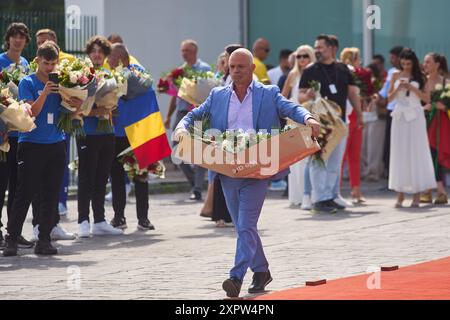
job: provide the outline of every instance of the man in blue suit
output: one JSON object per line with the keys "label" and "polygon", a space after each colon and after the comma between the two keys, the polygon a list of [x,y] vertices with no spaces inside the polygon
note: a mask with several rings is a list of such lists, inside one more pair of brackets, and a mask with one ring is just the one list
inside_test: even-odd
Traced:
{"label": "man in blue suit", "polygon": [[[179,123],[174,134],[175,140],[179,140],[181,136],[187,134],[187,128],[206,113],[210,114],[211,127],[223,131],[228,129],[259,130],[271,130],[271,128],[280,128],[280,118],[290,118],[294,121],[312,126],[314,137],[319,135],[320,125],[304,108],[289,101],[281,95],[278,88],[274,86],[266,86],[254,81],[252,77],[255,66],[253,62],[253,55],[246,49],[237,49],[231,56],[229,61],[230,73],[233,83],[228,86],[213,89],[208,98],[203,104],[186,115]],[[264,292],[265,288],[272,280],[257,228],[257,224],[265,198],[270,178],[264,180],[231,178],[223,175],[219,175],[228,208],[238,235],[234,266],[230,271],[230,278],[223,282],[223,287],[228,297],[238,297],[244,277],[249,266],[254,273],[253,281],[248,291],[252,293]],[[288,170],[277,174],[277,179],[287,174]]]}

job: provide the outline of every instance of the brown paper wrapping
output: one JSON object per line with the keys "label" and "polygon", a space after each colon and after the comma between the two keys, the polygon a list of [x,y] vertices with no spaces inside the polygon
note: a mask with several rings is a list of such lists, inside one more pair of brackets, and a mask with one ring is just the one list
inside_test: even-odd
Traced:
{"label": "brown paper wrapping", "polygon": [[[311,138],[311,128],[303,125],[300,125],[295,128],[262,141],[258,144],[237,153],[232,153],[224,151],[219,147],[215,147],[211,144],[207,144],[190,136],[183,136],[175,151],[176,157],[188,163],[195,164],[205,168],[233,178],[243,178],[266,179],[288,168],[293,164],[315,153],[320,150],[318,143]],[[201,158],[205,153],[212,156],[216,159],[220,159],[222,163],[207,163]],[[266,155],[276,160],[278,154],[278,166],[273,166],[264,159],[265,154]],[[272,151],[272,146],[273,142],[276,149],[276,143],[280,149]],[[193,149],[201,151],[201,155],[197,151],[195,155]],[[264,150],[262,153],[263,157],[259,156],[260,150]],[[241,159],[240,163],[237,162]]]}

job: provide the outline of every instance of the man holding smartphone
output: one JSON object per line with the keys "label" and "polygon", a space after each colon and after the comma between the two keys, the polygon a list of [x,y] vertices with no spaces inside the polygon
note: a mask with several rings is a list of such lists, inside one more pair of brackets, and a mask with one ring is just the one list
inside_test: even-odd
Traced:
{"label": "man holding smartphone", "polygon": [[[67,216],[68,212],[67,205],[68,192],[69,178],[69,169],[66,165],[64,176],[59,195],[59,201],[58,210],[59,216]],[[38,47],[47,41],[52,41],[58,45],[58,39],[55,31],[51,29],[45,28],[47,29],[41,29],[36,32],[35,36],[37,47]],[[59,240],[72,240],[75,238],[73,234],[68,233],[61,227],[57,225],[55,229],[52,232],[52,239]],[[72,63],[77,58],[72,55],[59,50],[59,54],[58,58],[59,62],[65,59]],[[66,142],[66,153],[69,154],[70,150],[71,141],[71,136],[67,133],[65,134]],[[37,238],[37,233],[35,228],[33,237]],[[69,163],[69,157],[67,157],[66,162],[67,166]],[[59,217],[56,222],[59,223]]]}
{"label": "man holding smartphone", "polygon": [[55,84],[59,84],[58,73],[54,72],[50,72],[52,73],[49,73],[49,81],[54,83]]}
{"label": "man holding smartphone", "polygon": [[[35,247],[35,254],[50,255],[57,254],[57,249],[51,245],[50,233],[54,225],[55,213],[58,203],[58,193],[63,177],[66,156],[63,132],[57,128],[57,121],[61,107],[61,98],[58,94],[58,85],[49,80],[49,74],[53,72],[58,62],[58,47],[52,42],[47,42],[38,48],[36,61],[38,65],[37,72],[22,79],[19,85],[19,99],[28,102],[32,107],[32,113],[35,118],[36,129],[28,133],[20,133],[17,158],[18,162],[18,187],[7,229],[6,246],[3,252],[4,256],[17,256],[17,240],[21,233],[28,210],[33,198],[38,192],[41,199],[40,210],[39,238]],[[79,109],[83,101],[73,98],[69,101],[72,107]]]}

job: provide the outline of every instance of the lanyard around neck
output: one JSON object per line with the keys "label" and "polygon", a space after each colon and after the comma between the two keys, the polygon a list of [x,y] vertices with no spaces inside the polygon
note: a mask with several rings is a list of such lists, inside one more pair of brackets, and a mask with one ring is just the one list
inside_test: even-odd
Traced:
{"label": "lanyard around neck", "polygon": [[335,72],[335,83],[332,82],[328,74],[324,69],[323,65],[319,63],[319,68],[326,78],[328,82],[329,85],[335,84],[337,87],[338,81],[338,74],[337,65],[334,61],[333,63]]}

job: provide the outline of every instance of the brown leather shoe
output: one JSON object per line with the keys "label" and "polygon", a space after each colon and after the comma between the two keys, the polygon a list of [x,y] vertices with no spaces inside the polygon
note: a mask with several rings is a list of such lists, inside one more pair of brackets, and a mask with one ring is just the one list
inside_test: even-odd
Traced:
{"label": "brown leather shoe", "polygon": [[260,293],[265,291],[265,287],[273,280],[271,276],[270,271],[266,272],[255,272],[253,276],[253,281],[248,290],[249,293]]}

